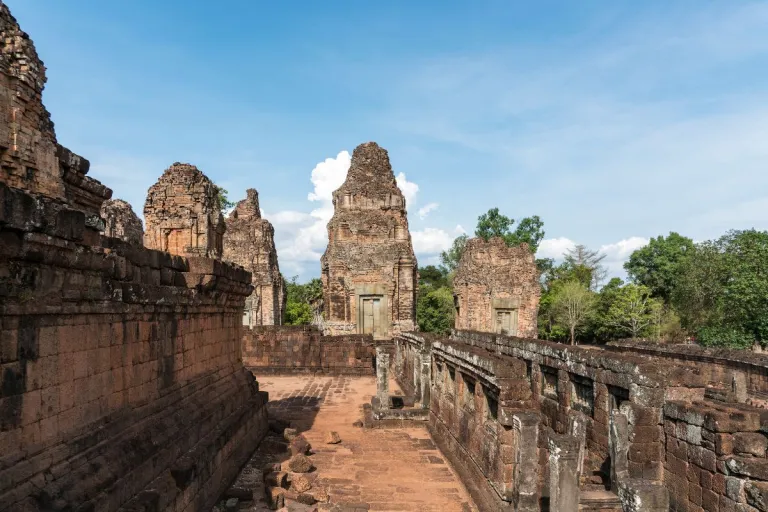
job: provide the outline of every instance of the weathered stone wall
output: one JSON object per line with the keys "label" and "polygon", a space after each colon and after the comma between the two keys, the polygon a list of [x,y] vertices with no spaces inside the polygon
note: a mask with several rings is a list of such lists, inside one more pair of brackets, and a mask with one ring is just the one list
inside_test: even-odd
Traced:
{"label": "weathered stone wall", "polygon": [[[681,365],[693,368],[709,383],[707,394],[715,394],[740,395],[731,399],[746,402],[764,407],[768,407],[768,354],[755,353],[750,351],[719,348],[708,348],[697,345],[667,344],[624,340],[609,343],[606,348],[620,352],[629,350],[634,353],[646,355],[677,365]],[[733,389],[735,380],[737,388]]]}
{"label": "weathered stone wall", "polygon": [[[675,401],[698,403],[705,397],[707,379],[695,369],[684,365],[664,364],[642,354],[616,352],[596,347],[572,347],[545,341],[466,331],[455,331],[449,339],[408,332],[395,338],[395,376],[404,389],[418,389],[409,382],[424,352],[429,351],[432,362],[429,428],[438,445],[452,461],[481,509],[538,510],[539,500],[553,484],[552,479],[576,475],[576,485],[585,489],[612,488],[625,505],[642,503],[642,507],[623,510],[666,510],[665,464],[669,459],[665,453],[664,408]],[[611,435],[612,416],[626,417],[624,430]]]}
{"label": "weathered stone wall", "polygon": [[168,252],[175,255],[221,258],[223,250],[223,236],[226,228],[220,206],[217,186],[194,165],[176,162],[167,169],[155,184],[150,187],[144,207],[144,218],[146,225],[144,237],[144,245],[149,248]]}
{"label": "weathered stone wall", "polygon": [[49,510],[53,507],[91,504],[98,510],[114,510],[143,499],[153,499],[159,510],[201,510],[215,499],[228,478],[238,471],[242,453],[254,448],[266,429],[266,398],[240,361],[241,316],[244,299],[251,291],[249,273],[207,258],[186,259],[130,245],[116,239],[102,238],[85,224],[86,214],[41,196],[34,197],[0,183],[0,304],[3,386],[0,401],[0,510]]}
{"label": "weathered stone wall", "polygon": [[333,193],[334,214],[328,225],[329,244],[321,260],[321,276],[323,284],[325,326],[329,334],[370,333],[377,339],[389,338],[396,333],[415,330],[415,302],[418,276],[416,259],[413,251],[408,225],[405,200],[398,186],[386,151],[374,142],[359,145],[354,152],[345,183]]}
{"label": "weathered stone wall", "polygon": [[0,73],[0,107],[7,113],[0,125],[0,146],[3,160],[0,172],[0,468],[0,511],[96,510],[167,510],[191,512],[209,509],[266,432],[266,396],[239,360],[243,303],[251,291],[251,275],[243,269],[205,258],[186,259],[99,235],[104,226],[98,214],[110,190],[85,176],[87,161],[56,145],[51,121],[41,101],[44,70],[27,35],[20,31],[4,4],[0,3],[0,27],[4,43]]}
{"label": "weathered stone wall", "polygon": [[265,325],[281,325],[284,312],[286,295],[283,277],[280,272],[274,238],[274,228],[270,222],[261,218],[257,190],[248,188],[246,199],[239,202],[226,220],[227,228],[224,235],[224,245],[223,260],[239,264],[252,273],[254,290],[246,303],[244,324],[250,327]]}
{"label": "weathered stone wall", "polygon": [[268,373],[318,373],[356,375],[372,375],[374,371],[375,344],[373,338],[369,335],[324,336],[315,326],[264,326],[244,329],[242,345],[243,364],[257,375]]}
{"label": "weathered stone wall", "polygon": [[526,244],[509,248],[501,238],[493,238],[487,242],[480,238],[468,240],[453,281],[456,308],[455,321],[456,329],[486,332],[499,332],[526,337],[537,337],[537,314],[541,290],[534,256]]}
{"label": "weathered stone wall", "polygon": [[126,242],[136,245],[142,245],[144,236],[142,222],[135,213],[129,203],[120,199],[110,199],[103,203],[100,210],[100,214],[104,222],[104,228],[101,233],[107,237],[114,238],[118,238]]}

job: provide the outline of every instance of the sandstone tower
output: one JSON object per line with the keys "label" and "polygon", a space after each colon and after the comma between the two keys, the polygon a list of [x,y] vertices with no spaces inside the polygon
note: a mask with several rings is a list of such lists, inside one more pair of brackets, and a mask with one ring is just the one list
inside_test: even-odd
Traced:
{"label": "sandstone tower", "polygon": [[194,165],[176,162],[166,170],[156,183],[149,189],[144,208],[144,216],[146,224],[144,243],[147,248],[170,252],[177,255],[190,256],[198,256],[221,259],[223,249],[223,235],[226,228],[218,199],[218,187]]}
{"label": "sandstone tower", "polygon": [[224,239],[223,259],[240,265],[252,273],[253,292],[246,302],[246,308],[244,316],[244,324],[249,326],[266,325],[281,325],[285,306],[285,289],[283,279],[279,269],[277,254],[274,241],[274,229],[271,223],[261,217],[258,194],[255,189],[248,189],[246,199],[239,202],[226,220],[226,228]]}
{"label": "sandstone tower", "polygon": [[0,0],[0,111],[3,115],[0,124],[0,182],[12,187],[57,199],[88,214],[85,222],[94,227],[100,227],[99,209],[103,201],[111,197],[112,191],[97,181],[86,176],[90,162],[58,144],[50,115],[42,101],[42,94],[46,81],[45,67],[39,58],[31,39],[22,31],[6,5]]}
{"label": "sandstone tower", "polygon": [[118,238],[134,245],[142,245],[144,236],[143,227],[141,221],[135,213],[129,203],[120,199],[111,199],[104,202],[101,207],[100,214],[105,224],[103,234],[108,237]]}
{"label": "sandstone tower", "polygon": [[537,317],[540,294],[539,274],[534,257],[527,244],[510,247],[500,238],[493,238],[486,242],[480,238],[468,240],[454,278],[455,320],[455,329],[502,333],[523,337],[535,338],[537,334]]}
{"label": "sandstone tower", "polygon": [[328,225],[329,244],[321,260],[321,276],[323,285],[325,328],[331,334],[341,334],[353,332],[373,334],[376,339],[387,338],[397,333],[415,329],[415,300],[417,285],[417,264],[412,245],[408,225],[405,200],[396,182],[386,150],[380,147],[374,142],[367,142],[355,148],[345,182],[333,194],[334,214]]}

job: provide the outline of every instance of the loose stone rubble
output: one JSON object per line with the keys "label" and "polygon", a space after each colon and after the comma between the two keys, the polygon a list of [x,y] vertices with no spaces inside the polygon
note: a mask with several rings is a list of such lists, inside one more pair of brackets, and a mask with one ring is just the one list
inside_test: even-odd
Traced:
{"label": "loose stone rubble", "polygon": [[223,259],[241,265],[253,275],[254,293],[247,299],[243,324],[251,327],[265,325],[281,325],[284,313],[286,294],[283,277],[280,273],[274,239],[274,228],[270,222],[262,218],[259,206],[258,194],[255,189],[247,189],[247,198],[237,204],[226,220],[226,230],[224,236],[224,244]]}
{"label": "loose stone rubble", "polygon": [[478,238],[468,240],[453,281],[455,301],[455,325],[457,329],[502,333],[527,337],[535,337],[537,333],[537,317],[541,288],[535,259],[527,244],[510,247],[500,238],[493,238],[488,241]]}
{"label": "loose stone rubble", "polygon": [[329,335],[352,333],[372,334],[375,339],[386,339],[397,333],[415,329],[415,302],[418,274],[408,226],[405,199],[396,182],[387,151],[372,141],[355,147],[345,183],[333,193],[334,214],[328,225],[328,246],[321,260],[321,275],[323,286],[325,327]]}
{"label": "loose stone rubble", "polygon": [[176,162],[167,169],[155,184],[150,187],[144,207],[144,216],[146,227],[143,244],[148,248],[184,256],[197,256],[220,259],[223,251],[223,235],[226,229],[219,200],[219,191],[215,184],[196,167],[189,164]]}
{"label": "loose stone rubble", "polygon": [[101,233],[106,237],[117,238],[134,245],[142,245],[144,236],[142,222],[134,212],[130,204],[123,200],[119,199],[110,199],[103,203],[100,210],[100,214],[104,222],[104,228]]}

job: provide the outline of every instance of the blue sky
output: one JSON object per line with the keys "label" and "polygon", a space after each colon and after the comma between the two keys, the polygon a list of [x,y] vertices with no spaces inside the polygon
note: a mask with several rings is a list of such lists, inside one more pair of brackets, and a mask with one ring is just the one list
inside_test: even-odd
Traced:
{"label": "blue sky", "polygon": [[545,221],[546,239],[540,255],[557,256],[574,241],[603,251],[613,274],[621,274],[621,261],[650,237],[674,230],[698,240],[717,237],[728,229],[768,228],[768,2],[476,1],[327,2],[195,1],[8,0],[12,12],[32,38],[49,71],[44,101],[52,114],[60,142],[92,161],[91,175],[108,185],[141,215],[146,190],[173,161],[192,162],[239,200],[250,186],[259,189],[263,211],[275,226],[281,270],[304,279],[318,275],[332,190],[343,180],[349,153],[357,144],[373,139],[389,150],[391,161],[409,200],[409,221],[420,264],[429,264],[462,228],[472,232],[477,216],[493,206],[514,218],[537,214]]}

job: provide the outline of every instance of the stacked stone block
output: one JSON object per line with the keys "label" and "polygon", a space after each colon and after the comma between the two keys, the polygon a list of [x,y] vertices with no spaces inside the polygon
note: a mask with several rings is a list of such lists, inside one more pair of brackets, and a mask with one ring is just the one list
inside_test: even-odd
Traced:
{"label": "stacked stone block", "polygon": [[155,184],[150,187],[144,207],[144,216],[146,227],[144,238],[144,245],[149,248],[184,256],[196,256],[220,259],[223,251],[223,236],[226,228],[221,210],[218,187],[196,167],[189,164],[176,162],[167,169]]}
{"label": "stacked stone block", "polygon": [[511,248],[500,238],[493,238],[487,241],[477,237],[468,241],[459,263],[453,283],[456,307],[455,322],[456,329],[486,332],[499,332],[498,314],[516,315],[508,327],[513,331],[506,334],[535,338],[537,334],[537,315],[541,289],[539,281],[539,275],[534,256],[526,243]]}
{"label": "stacked stone block", "polygon": [[224,246],[223,259],[239,264],[252,273],[254,291],[247,301],[244,324],[250,327],[264,325],[281,325],[284,313],[286,293],[283,277],[280,272],[274,238],[274,229],[270,222],[261,218],[257,190],[248,188],[246,199],[239,202],[226,220],[227,228],[224,235]]}
{"label": "stacked stone block", "polygon": [[100,210],[100,214],[104,222],[104,228],[101,233],[107,237],[118,238],[133,245],[142,245],[144,236],[142,222],[135,213],[129,203],[120,199],[110,199],[103,203]]}
{"label": "stacked stone block", "polygon": [[[334,214],[328,225],[329,244],[321,260],[321,278],[323,283],[324,317],[327,334],[370,333],[381,339],[389,338],[396,333],[414,330],[416,326],[415,309],[418,271],[408,226],[405,200],[398,186],[386,151],[373,142],[360,144],[354,151],[345,183],[333,193]],[[367,328],[363,302],[366,297],[378,301],[374,314],[369,315]]]}
{"label": "stacked stone block", "polygon": [[257,375],[267,373],[317,373],[355,375],[371,375],[375,372],[373,365],[375,346],[373,338],[368,335],[323,336],[320,330],[313,326],[264,326],[244,329],[242,344],[243,363]]}

